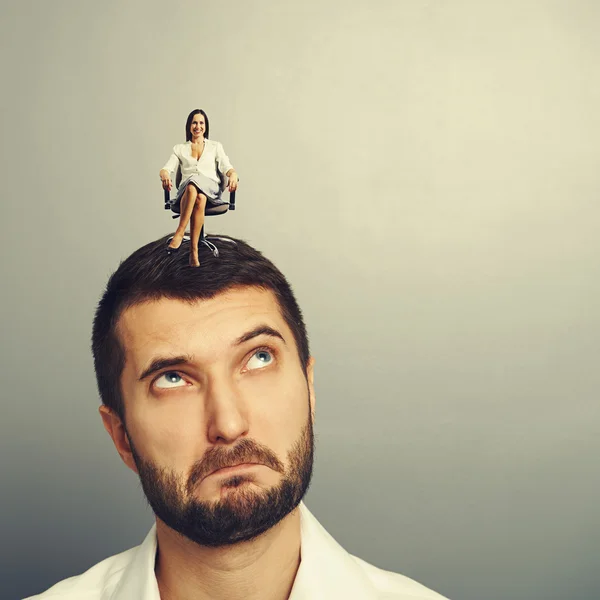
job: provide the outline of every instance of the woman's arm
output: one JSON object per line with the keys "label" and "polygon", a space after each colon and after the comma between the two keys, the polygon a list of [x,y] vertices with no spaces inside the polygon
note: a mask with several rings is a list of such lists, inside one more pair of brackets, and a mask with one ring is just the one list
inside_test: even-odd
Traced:
{"label": "woman's arm", "polygon": [[179,158],[176,152],[176,147],[174,147],[173,152],[167,162],[164,166],[160,171],[159,175],[164,189],[168,189],[170,191],[172,187],[172,183],[170,178],[170,174],[176,169],[179,163]]}
{"label": "woman's arm", "polygon": [[238,185],[238,178],[237,174],[233,168],[232,168],[227,171],[226,175],[228,178],[228,190],[231,192],[236,190]]}
{"label": "woman's arm", "polygon": [[171,191],[172,187],[172,182],[170,176],[170,172],[165,169],[161,169],[160,173],[159,171],[159,176],[161,180],[163,189]]}
{"label": "woman's arm", "polygon": [[221,143],[217,141],[216,154],[216,161],[220,172],[228,178],[228,188],[230,192],[237,190],[238,178],[237,174],[223,148]]}

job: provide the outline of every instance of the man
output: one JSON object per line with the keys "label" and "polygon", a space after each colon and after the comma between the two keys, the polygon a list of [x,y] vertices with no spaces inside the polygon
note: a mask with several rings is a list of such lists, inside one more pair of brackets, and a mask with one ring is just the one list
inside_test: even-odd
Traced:
{"label": "man", "polygon": [[301,502],[309,486],[313,466],[314,368],[301,311],[283,274],[259,252],[240,240],[222,245],[218,259],[206,252],[207,269],[191,269],[181,254],[165,255],[166,237],[136,250],[111,277],[95,314],[92,342],[102,421],[125,465],[138,474],[148,501],[156,516],[156,523],[140,546],[102,561],[83,574],[60,582],[36,598],[47,600],[313,600],[352,599],[441,600],[442,596],[403,576],[378,569],[344,551]]}

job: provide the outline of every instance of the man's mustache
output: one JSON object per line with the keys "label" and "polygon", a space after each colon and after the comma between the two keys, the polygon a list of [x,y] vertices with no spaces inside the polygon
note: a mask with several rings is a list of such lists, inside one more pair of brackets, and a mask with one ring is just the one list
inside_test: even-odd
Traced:
{"label": "man's mustache", "polygon": [[188,481],[187,488],[190,493],[195,485],[216,470],[244,463],[259,463],[267,466],[280,473],[284,473],[284,467],[273,451],[261,444],[251,439],[243,439],[230,449],[216,446],[206,451],[204,457],[193,465]]}

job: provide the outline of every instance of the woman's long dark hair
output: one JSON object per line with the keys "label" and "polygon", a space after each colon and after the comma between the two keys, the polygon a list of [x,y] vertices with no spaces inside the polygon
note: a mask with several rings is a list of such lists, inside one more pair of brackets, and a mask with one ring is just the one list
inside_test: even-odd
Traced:
{"label": "woman's long dark hair", "polygon": [[192,121],[195,115],[200,114],[204,116],[206,126],[204,133],[204,138],[209,138],[209,120],[204,110],[200,109],[196,109],[191,112],[187,118],[186,125],[186,141],[191,141],[192,137],[191,130],[190,132]]}

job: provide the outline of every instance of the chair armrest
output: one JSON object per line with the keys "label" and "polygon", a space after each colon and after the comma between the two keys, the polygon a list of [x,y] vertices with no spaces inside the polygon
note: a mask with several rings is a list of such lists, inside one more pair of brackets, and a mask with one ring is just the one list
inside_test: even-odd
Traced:
{"label": "chair armrest", "polygon": [[[236,192],[235,190],[229,193],[229,210],[235,210],[236,208],[235,201],[236,203]],[[228,178],[224,178],[226,179],[228,184]],[[239,176],[238,178],[238,184],[239,182]]]}

